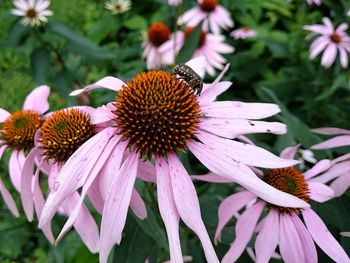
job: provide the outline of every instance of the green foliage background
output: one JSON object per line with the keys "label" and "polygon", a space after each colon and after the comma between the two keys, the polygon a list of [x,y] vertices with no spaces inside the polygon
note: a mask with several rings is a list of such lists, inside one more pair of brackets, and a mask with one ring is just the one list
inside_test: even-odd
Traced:
{"label": "green foliage background", "polygon": [[[299,142],[305,149],[322,139],[308,131],[310,127],[334,126],[350,129],[350,70],[341,68],[338,62],[329,69],[320,67],[320,58],[310,61],[308,57],[309,42],[304,39],[307,33],[301,28],[306,24],[321,23],[322,16],[330,16],[335,24],[350,21],[345,12],[350,8],[350,1],[323,0],[320,7],[306,5],[304,0],[289,1],[283,0],[224,0],[220,3],[230,10],[236,27],[248,26],[258,31],[258,38],[236,41],[225,31],[226,41],[235,47],[235,53],[226,56],[231,66],[223,79],[233,81],[233,87],[219,99],[273,102],[279,104],[284,111],[276,118],[288,125],[288,134],[282,136],[258,135],[250,137],[260,145],[276,153],[285,147]],[[45,83],[52,87],[50,99],[51,111],[77,103],[75,99],[68,96],[69,92],[108,75],[113,75],[126,80],[145,69],[145,63],[141,58],[141,32],[146,31],[151,22],[162,21],[174,28],[176,12],[167,6],[167,1],[134,1],[132,10],[124,14],[114,17],[104,7],[104,1],[84,0],[68,0],[52,1],[50,8],[55,13],[45,28],[32,32],[30,28],[22,28],[9,11],[13,6],[10,0],[0,2],[0,107],[12,111],[20,109],[27,93],[39,84]],[[49,245],[37,227],[37,222],[27,223],[22,212],[20,219],[14,219],[5,206],[0,201],[0,262],[97,262],[99,258],[88,251],[73,231],[56,247]],[[147,257],[153,262],[160,262],[169,258],[165,232],[154,202],[155,188],[139,182],[138,187],[148,204],[149,218],[142,222],[129,213],[122,244],[111,253],[110,262],[144,262]],[[338,232],[350,229],[350,195],[349,190],[344,196],[323,204],[312,204],[341,244],[350,254],[350,241],[340,236]],[[234,184],[222,185],[197,183],[197,192],[200,197],[203,218],[209,232],[213,236],[217,222],[217,207],[223,198],[232,193]],[[205,262],[198,239],[185,227],[181,227],[183,254],[194,256],[193,262]],[[222,243],[216,247],[219,257],[223,257],[234,237],[233,223],[224,230]],[[113,94],[106,92],[96,92],[89,98],[92,106],[98,106],[113,99]],[[207,171],[191,156],[183,155],[182,159],[191,173],[196,174]],[[8,153],[0,163],[0,174],[19,201],[7,178]],[[329,158],[350,150],[343,149],[332,152],[317,153],[318,158]],[[63,225],[65,219],[58,216],[53,223],[56,230]],[[329,258],[319,250],[319,262],[329,262]],[[183,11],[195,5],[195,1],[185,1]],[[238,262],[249,262],[249,257],[245,254]]]}

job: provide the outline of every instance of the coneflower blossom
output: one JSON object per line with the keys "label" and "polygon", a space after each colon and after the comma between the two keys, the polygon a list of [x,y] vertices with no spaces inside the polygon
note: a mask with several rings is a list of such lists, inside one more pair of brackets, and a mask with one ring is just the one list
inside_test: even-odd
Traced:
{"label": "coneflower blossom", "polygon": [[243,27],[243,28],[238,29],[231,32],[230,34],[233,38],[238,39],[244,39],[256,36],[257,34],[257,32],[256,31],[251,29],[247,27]]}
{"label": "coneflower blossom", "polygon": [[[349,258],[341,246],[331,234],[319,216],[310,208],[281,207],[271,204],[267,201],[259,198],[250,191],[242,191],[233,194],[223,200],[219,207],[218,214],[218,224],[215,235],[215,240],[219,242],[222,231],[224,227],[234,215],[243,210],[236,223],[235,228],[235,238],[229,250],[223,258],[222,263],[231,263],[237,260],[247,247],[254,233],[258,233],[255,242],[255,256],[256,262],[269,262],[278,245],[282,259],[287,263],[318,262],[315,242],[334,262],[350,262]],[[321,160],[310,169],[302,173],[301,171],[294,167],[267,170],[262,177],[265,182],[282,191],[289,193],[302,199],[307,202],[311,200],[318,202],[325,202],[333,197],[333,193],[332,189],[325,185],[318,182],[312,182],[316,176],[329,168],[330,164],[330,160]],[[298,147],[289,147],[281,153],[280,157],[293,159]],[[222,182],[222,179],[215,175],[207,175],[205,176],[195,176],[196,179],[214,182]],[[268,214],[263,213],[264,209]]]}
{"label": "coneflower blossom", "polygon": [[316,4],[317,5],[321,5],[321,0],[306,0],[307,4],[309,5]]}
{"label": "coneflower blossom", "polygon": [[[205,70],[209,75],[214,76],[215,74],[215,68],[221,70],[226,62],[226,60],[221,54],[229,54],[233,52],[234,48],[228,44],[224,43],[225,38],[221,35],[216,35],[202,31],[201,30],[198,46],[195,51],[192,57],[194,58],[203,56],[207,59],[207,63],[205,63]],[[165,43],[159,49],[163,56],[163,59],[170,62],[170,63],[174,63],[176,55],[180,50],[184,44],[187,37],[193,32],[194,28],[188,28],[184,31],[179,31],[173,34],[170,39]]]}
{"label": "coneflower blossom", "polygon": [[[278,123],[270,123],[255,120],[274,115],[281,110],[275,104],[255,103],[244,103],[236,101],[225,101],[215,102],[216,97],[231,86],[230,82],[220,82],[221,74],[213,84],[205,84],[201,96],[196,96],[188,84],[169,72],[159,70],[141,73],[126,83],[110,76],[83,90],[74,91],[73,95],[102,86],[119,92],[114,103],[101,108],[95,119],[109,126],[94,136],[80,147],[65,164],[56,178],[57,190],[51,192],[44,207],[39,224],[43,226],[51,219],[61,202],[70,194],[83,186],[83,193],[98,174],[90,172],[98,166],[109,166],[108,171],[112,175],[102,215],[100,247],[100,262],[105,263],[114,244],[121,242],[122,234],[138,169],[142,163],[140,159],[153,159],[155,163],[155,171],[147,175],[149,181],[156,181],[159,209],[167,231],[170,250],[170,258],[172,262],[183,262],[179,234],[179,223],[180,219],[197,234],[202,244],[205,255],[208,262],[219,262],[201,217],[199,203],[193,182],[176,154],[189,149],[207,168],[221,175],[232,179],[277,205],[302,207],[308,206],[306,202],[291,195],[282,192],[264,182],[255,175],[249,167],[253,165],[272,168],[294,165],[295,161],[282,159],[261,148],[231,140],[243,134],[266,132],[280,134],[286,131],[285,125]],[[203,57],[190,62],[190,66],[201,75],[203,74]]]}
{"label": "coneflower blossom", "polygon": [[20,22],[24,25],[39,26],[44,22],[47,22],[47,17],[53,15],[52,11],[47,9],[50,4],[50,0],[14,0],[13,3],[17,9],[13,9],[12,8],[11,13],[17,16],[21,16],[23,17]]}
{"label": "coneflower blossom", "polygon": [[[27,153],[34,147],[34,139],[36,131],[41,127],[43,120],[42,114],[47,111],[49,106],[48,101],[50,90],[49,86],[41,86],[34,89],[26,98],[22,109],[11,114],[4,109],[0,108],[0,122],[2,125],[0,132],[0,159],[7,148],[12,151],[9,162],[9,173],[11,181],[16,190],[20,192],[21,174]],[[15,216],[19,216],[19,214],[15,203],[12,197],[0,178],[0,192],[6,204]]]}
{"label": "coneflower blossom", "polygon": [[[40,217],[45,200],[39,182],[39,174],[42,169],[48,176],[48,183],[50,191],[55,190],[55,179],[61,168],[67,160],[83,143],[96,134],[97,130],[95,126],[91,123],[90,116],[94,109],[89,107],[71,107],[73,108],[64,109],[51,113],[46,117],[36,136],[36,146],[30,151],[24,165],[21,180],[21,199],[25,213],[29,221],[33,220],[34,207],[38,218]],[[94,219],[85,205],[82,205],[80,212],[74,225],[75,229],[91,252],[96,253],[98,250],[99,234],[97,225]],[[76,192],[70,195],[61,203],[60,208],[61,213],[68,216],[72,214],[73,210],[79,201],[79,194]],[[50,242],[54,243],[54,238],[51,229],[51,224],[47,224],[42,230]],[[33,171],[35,162],[39,163],[36,172]],[[94,198],[90,198],[93,204],[96,202]]]}
{"label": "coneflower blossom", "polygon": [[[333,182],[329,186],[334,190],[336,198],[340,196],[350,187],[350,153],[347,153],[331,161],[332,167],[328,171],[324,173],[320,176],[316,178],[318,182],[325,183]],[[343,129],[337,128],[330,128],[325,128],[312,129],[314,132],[325,135],[336,135],[335,137],[313,146],[310,148],[319,150],[322,149],[331,149],[350,145],[350,130]]]}
{"label": "coneflower blossom", "polygon": [[124,13],[129,10],[130,10],[132,3],[130,0],[110,0],[106,2],[105,7],[107,9],[111,11],[113,15],[114,14],[119,14]]}
{"label": "coneflower blossom", "polygon": [[160,47],[166,42],[170,39],[171,34],[170,30],[167,25],[161,22],[154,22],[148,29],[147,33],[144,37],[144,42],[143,40],[142,46],[144,49],[142,56],[145,60],[146,58],[147,69],[157,69],[161,67],[161,65],[167,65],[172,63],[172,61],[164,57],[160,51]]}
{"label": "coneflower blossom", "polygon": [[181,16],[180,16],[178,20],[178,24],[182,25],[186,25],[188,27],[196,27],[200,22],[204,20],[203,26],[203,30],[207,32],[210,29],[215,34],[220,34],[220,28],[227,29],[234,26],[234,24],[229,11],[222,6],[218,4],[218,0],[198,0],[198,5],[195,7],[187,11]]}
{"label": "coneflower blossom", "polygon": [[324,25],[319,24],[313,25],[307,25],[303,28],[310,31],[313,32],[306,37],[308,38],[313,37],[319,34],[319,36],[312,43],[310,47],[310,58],[313,59],[314,58],[323,51],[324,51],[321,62],[321,65],[328,68],[333,64],[337,56],[337,54],[339,51],[340,63],[343,68],[347,68],[348,64],[348,53],[350,53],[350,38],[347,34],[346,31],[349,26],[345,23],[340,24],[335,30],[330,18],[324,17],[323,20]]}

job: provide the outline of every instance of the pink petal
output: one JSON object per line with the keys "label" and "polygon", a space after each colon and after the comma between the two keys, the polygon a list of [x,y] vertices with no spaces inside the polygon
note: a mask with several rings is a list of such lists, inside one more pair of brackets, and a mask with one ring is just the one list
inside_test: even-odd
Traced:
{"label": "pink petal", "polygon": [[151,162],[147,161],[146,162],[140,161],[138,168],[138,178],[146,182],[150,182],[155,183],[156,181],[156,175],[155,177],[156,171],[154,166]]}
{"label": "pink petal", "polygon": [[106,146],[109,142],[115,132],[115,128],[106,128],[84,143],[67,161],[58,174],[55,182],[53,191],[51,191],[46,201],[39,223],[39,228],[47,224],[52,218],[63,200],[68,196],[73,193],[84,184],[91,171],[95,165]]}
{"label": "pink petal", "polygon": [[320,36],[311,44],[310,49],[310,58],[313,59],[318,55],[329,45],[330,41],[326,36]]}
{"label": "pink petal", "polygon": [[325,159],[323,160],[322,160],[317,163],[310,169],[304,173],[303,174],[305,178],[305,179],[309,179],[329,169],[331,165],[331,164],[330,160]]}
{"label": "pink petal", "polygon": [[343,236],[348,237],[350,237],[350,232],[341,232],[340,234]]}
{"label": "pink petal", "polygon": [[265,202],[259,201],[258,203],[251,207],[246,210],[238,219],[235,228],[236,237],[229,250],[222,259],[222,263],[231,263],[237,260],[243,252],[251,238],[259,218],[265,206]]}
{"label": "pink petal", "polygon": [[282,158],[287,159],[293,160],[294,159],[297,152],[299,148],[299,145],[295,145],[297,146],[288,147],[283,150],[280,154],[279,156]]}
{"label": "pink petal", "polygon": [[316,248],[310,234],[301,220],[295,213],[291,213],[291,218],[299,236],[304,254],[306,263],[317,263],[318,261]]}
{"label": "pink petal", "polygon": [[220,176],[214,173],[209,172],[209,173],[205,175],[201,175],[197,176],[195,175],[190,177],[193,179],[194,179],[207,182],[218,183],[229,183],[233,182],[232,179],[225,177]]}
{"label": "pink petal", "polygon": [[175,263],[179,263],[183,262],[182,257],[181,245],[179,235],[179,223],[180,217],[176,207],[172,188],[170,178],[169,168],[167,162],[163,158],[159,157],[155,157],[157,185],[158,204],[161,216],[165,225],[167,233],[169,245],[171,262]]}
{"label": "pink petal", "polygon": [[350,130],[343,129],[337,128],[327,127],[323,127],[325,128],[320,128],[312,129],[312,131],[319,134],[328,135],[350,135]]}
{"label": "pink petal", "polygon": [[201,110],[204,115],[212,117],[232,119],[236,118],[241,119],[247,118],[248,119],[260,119],[269,117],[274,115],[280,112],[280,108],[275,104],[261,103],[245,103],[237,101],[217,101],[201,107]]}
{"label": "pink petal", "polygon": [[[21,184],[20,182],[21,187],[20,191],[22,204],[25,214],[27,218],[30,223],[33,219],[34,209],[34,204],[32,192],[32,184],[34,172],[34,161],[37,156],[43,152],[37,148],[33,148],[29,153],[24,164],[22,174],[20,180],[21,178]],[[35,173],[39,173],[39,169],[37,169]]]}
{"label": "pink petal", "polygon": [[251,121],[243,119],[225,119],[209,118],[207,119],[203,119],[200,124],[200,128],[220,136],[228,138],[235,138],[240,135],[244,134],[259,133],[263,133],[282,134],[286,133],[287,129],[286,125],[278,122]]}
{"label": "pink petal", "polygon": [[345,154],[332,160],[331,159],[331,163],[332,167],[336,166],[334,165],[340,162],[346,161],[346,160],[350,159],[350,153],[346,153],[348,154]]}
{"label": "pink petal", "polygon": [[341,176],[340,176],[331,183],[330,186],[334,191],[334,197],[339,197],[345,193],[346,191],[350,186],[350,174],[348,173]]}
{"label": "pink petal", "polygon": [[203,105],[207,104],[216,100],[217,96],[221,94],[226,91],[226,90],[232,86],[232,83],[228,81],[223,81],[221,82],[220,82],[215,85],[204,84],[203,90],[201,94],[197,99],[200,103],[202,105]]}
{"label": "pink petal", "polygon": [[94,124],[99,124],[108,122],[114,119],[115,118],[115,114],[111,111],[116,109],[114,105],[111,103],[109,103],[109,104],[101,106],[94,111],[91,116],[91,122]]}
{"label": "pink petal", "polygon": [[4,121],[9,117],[10,117],[11,114],[7,111],[4,109],[0,108],[0,123],[6,122]]}
{"label": "pink petal", "polygon": [[19,159],[19,155],[20,151],[16,150],[13,150],[10,157],[9,164],[9,173],[11,181],[13,185],[19,193],[21,189],[20,183],[21,185],[21,178],[22,168]]}
{"label": "pink petal", "polygon": [[304,219],[305,224],[308,230],[316,244],[332,259],[337,262],[350,262],[350,260],[346,253],[337,241],[332,235],[329,231],[326,226],[323,222],[313,210],[308,208],[302,210],[302,214]]}
{"label": "pink petal", "polygon": [[135,152],[132,152],[127,158],[119,171],[116,175],[110,192],[105,204],[102,216],[101,229],[100,251],[99,258],[101,263],[106,263],[110,252],[115,243],[119,244],[122,237],[122,233],[126,220],[128,210],[136,177],[139,154]]}
{"label": "pink petal", "polygon": [[130,202],[130,207],[136,216],[142,220],[146,218],[147,218],[147,210],[144,202],[142,198],[138,192],[136,191],[138,190],[133,189],[133,190]]}
{"label": "pink petal", "polygon": [[171,183],[176,207],[181,218],[187,226],[195,232],[199,238],[202,244],[205,255],[208,262],[219,262],[201,217],[200,210],[199,202],[197,196],[195,188],[187,172],[179,160],[176,155],[172,154],[168,156],[168,160],[169,166]]}
{"label": "pink petal", "polygon": [[332,24],[331,20],[327,17],[323,17],[323,22],[328,30],[330,31],[328,32],[333,32],[334,30],[333,24]]}
{"label": "pink petal", "polygon": [[327,68],[331,66],[335,60],[336,58],[337,51],[337,47],[336,44],[332,43],[328,45],[328,46],[325,50],[322,57],[321,61],[321,65],[322,65]]}
{"label": "pink petal", "polygon": [[215,149],[223,155],[225,155],[230,158],[237,162],[241,162],[248,165],[256,166],[266,168],[274,168],[287,167],[292,166],[299,163],[299,161],[283,159],[275,155],[260,147],[231,140],[225,139],[207,132],[203,131],[197,133],[197,138],[205,144],[213,149]]}
{"label": "pink petal", "polygon": [[318,144],[312,146],[311,149],[329,149],[343,146],[347,146],[350,145],[350,136],[348,135],[340,135],[342,136],[337,136],[335,137]]}
{"label": "pink petal", "polygon": [[264,221],[262,228],[257,236],[255,243],[256,259],[256,263],[268,263],[270,259],[274,253],[279,241],[279,214],[275,209],[271,209]]}
{"label": "pink petal", "polygon": [[88,196],[90,200],[92,205],[96,211],[100,214],[102,214],[104,204],[104,200],[101,194],[100,189],[99,180],[99,176],[97,176],[94,181],[92,185],[90,187],[88,191]]}
{"label": "pink petal", "polygon": [[39,113],[43,113],[47,111],[49,107],[48,98],[50,92],[50,88],[48,86],[44,85],[36,88],[26,97],[23,107],[23,109],[28,110],[33,110]]}
{"label": "pink petal", "polygon": [[218,223],[215,234],[215,243],[216,243],[221,240],[221,231],[233,216],[236,213],[247,204],[256,197],[255,195],[247,191],[236,193],[234,194],[229,196],[223,200],[218,209]]}
{"label": "pink petal", "polygon": [[346,161],[346,162],[337,163],[332,166],[328,171],[321,175],[313,178],[312,177],[311,181],[314,182],[326,183],[338,177],[343,176],[349,172],[350,170],[350,161]]}
{"label": "pink petal", "polygon": [[346,69],[348,66],[348,52],[346,51],[347,50],[341,47],[339,47],[338,50],[339,50],[340,60],[341,66]]}
{"label": "pink petal", "polygon": [[291,215],[287,214],[280,214],[280,235],[279,246],[281,255],[283,259],[286,263],[302,262],[306,262],[305,259],[303,249],[300,238],[291,218]]}
{"label": "pink petal", "polygon": [[[329,187],[324,184],[317,182],[310,182],[308,183],[310,194],[310,198],[313,200],[321,203],[329,200],[333,198],[334,198],[334,191]],[[350,180],[349,183],[350,185]]]}
{"label": "pink petal", "polygon": [[93,84],[89,85],[84,88],[75,90],[70,93],[70,96],[76,96],[82,93],[83,93],[96,89],[108,89],[113,91],[117,91],[121,90],[123,85],[127,85],[124,82],[117,78],[110,76],[106,76],[108,77],[105,77]]}
{"label": "pink petal", "polygon": [[205,74],[205,69],[204,65],[208,62],[206,62],[206,58],[204,56],[200,56],[200,57],[193,58],[187,62],[185,64],[191,67],[197,74],[203,78],[204,78]]}
{"label": "pink petal", "polygon": [[[93,253],[97,253],[99,248],[99,236],[98,227],[94,219],[85,205],[82,205],[78,215],[74,223],[74,227],[78,234],[91,252]],[[77,204],[80,200],[80,195],[76,192],[65,199],[61,205],[66,215],[70,216],[73,212]]]}
{"label": "pink petal", "polygon": [[310,207],[307,203],[293,196],[278,190],[264,182],[253,173],[248,167],[241,163],[239,163],[223,155],[219,152],[203,144],[192,141],[187,144],[192,153],[211,171],[219,175],[230,178],[263,199],[267,202],[281,206],[288,207]]}

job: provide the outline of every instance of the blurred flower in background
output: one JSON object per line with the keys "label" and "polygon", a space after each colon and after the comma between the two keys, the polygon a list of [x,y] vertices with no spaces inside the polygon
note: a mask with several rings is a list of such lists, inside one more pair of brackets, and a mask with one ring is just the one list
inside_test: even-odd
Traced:
{"label": "blurred flower in background", "polygon": [[147,69],[155,69],[160,68],[161,65],[167,65],[173,63],[173,59],[168,56],[163,56],[163,54],[160,50],[161,46],[170,39],[171,33],[170,29],[165,23],[159,22],[155,22],[149,27],[147,32],[144,36],[142,46],[144,49],[142,56],[145,60],[146,58]]}
{"label": "blurred flower in background", "polygon": [[312,4],[321,5],[321,0],[306,0],[307,4],[312,5]]}
{"label": "blurred flower in background", "polygon": [[178,24],[182,25],[186,25],[188,27],[196,27],[200,22],[204,20],[203,27],[203,31],[208,31],[209,27],[212,33],[216,34],[220,34],[220,28],[227,29],[234,26],[234,24],[229,11],[222,6],[218,4],[218,0],[198,0],[198,5],[195,7],[185,12],[180,16],[178,20]]}
{"label": "blurred flower in background", "polygon": [[313,59],[314,58],[323,51],[324,51],[321,62],[321,65],[327,68],[329,68],[334,62],[336,59],[338,51],[342,68],[348,68],[348,53],[350,53],[350,38],[347,34],[346,31],[348,27],[347,23],[343,23],[335,29],[330,19],[324,16],[323,21],[324,25],[320,24],[312,25],[305,25],[303,28],[312,32],[306,38],[311,38],[316,35],[320,35],[313,41],[310,47],[310,58]]}
{"label": "blurred flower in background", "polygon": [[237,29],[231,32],[230,35],[236,39],[245,39],[251,37],[253,37],[257,35],[257,33],[256,31],[251,29],[247,27],[242,27],[244,28]]}
{"label": "blurred flower in background", "polygon": [[105,3],[105,8],[109,10],[114,14],[120,14],[125,12],[129,10],[130,10],[131,6],[132,6],[132,2],[129,0],[111,0]]}
{"label": "blurred flower in background", "polygon": [[[43,116],[41,115],[49,109],[48,98],[51,89],[47,86],[41,86],[34,89],[26,98],[22,109],[11,114],[5,110],[0,108],[0,122],[2,125],[0,132],[0,159],[7,148],[12,151],[9,162],[9,173],[11,181],[16,190],[19,192],[21,191],[21,180],[22,170],[28,153],[34,146],[34,138],[36,133],[41,126],[43,121]],[[19,214],[15,203],[0,178],[0,190],[5,202],[11,211],[15,216],[19,216]]]}
{"label": "blurred flower in background", "polygon": [[[215,68],[221,70],[226,62],[227,60],[220,54],[229,54],[234,52],[234,48],[228,44],[224,42],[225,40],[224,36],[208,33],[201,31],[198,45],[192,56],[192,58],[203,56],[206,57],[205,70],[209,75],[214,76],[215,74]],[[193,32],[194,28],[188,28],[183,31],[179,31],[175,33],[171,36],[170,40],[165,43],[160,47],[160,51],[166,61],[171,61],[171,63],[174,63],[176,55],[180,50],[183,46],[185,42],[187,37]]]}
{"label": "blurred flower in background", "polygon": [[14,0],[13,3],[14,4],[16,8],[11,10],[11,13],[17,16],[21,16],[23,17],[20,22],[25,26],[29,24],[34,27],[35,26],[40,26],[42,22],[47,22],[48,18],[46,17],[54,15],[52,11],[47,9],[50,4],[50,0]]}
{"label": "blurred flower in background", "polygon": [[172,6],[177,6],[181,4],[182,4],[182,0],[168,0],[168,4]]}

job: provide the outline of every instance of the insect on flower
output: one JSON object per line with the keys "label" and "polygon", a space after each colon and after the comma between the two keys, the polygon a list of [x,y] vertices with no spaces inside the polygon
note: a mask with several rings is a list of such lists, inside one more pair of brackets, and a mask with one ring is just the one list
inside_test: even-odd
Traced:
{"label": "insect on flower", "polygon": [[183,79],[190,87],[194,92],[196,95],[200,95],[201,92],[203,87],[203,81],[202,79],[192,68],[185,64],[179,64],[174,67],[173,72],[179,75],[180,76],[179,79]]}

